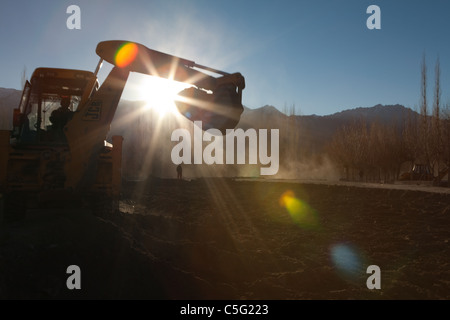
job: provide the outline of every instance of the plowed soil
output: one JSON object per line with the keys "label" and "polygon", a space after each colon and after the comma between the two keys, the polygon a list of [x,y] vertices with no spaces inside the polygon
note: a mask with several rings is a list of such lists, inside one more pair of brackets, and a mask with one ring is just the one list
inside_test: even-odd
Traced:
{"label": "plowed soil", "polygon": [[[238,181],[230,179],[200,179],[189,181],[153,179],[145,183],[130,183],[124,186],[123,196],[116,210],[97,209],[84,205],[47,209],[31,209],[24,220],[5,223],[0,227],[0,299],[11,299],[284,299],[450,299],[450,195],[418,191],[380,189],[297,183]],[[81,290],[69,290],[66,285],[69,265],[78,265],[81,271]],[[366,271],[371,264],[380,267],[380,289],[369,289],[365,281],[372,275]]]}

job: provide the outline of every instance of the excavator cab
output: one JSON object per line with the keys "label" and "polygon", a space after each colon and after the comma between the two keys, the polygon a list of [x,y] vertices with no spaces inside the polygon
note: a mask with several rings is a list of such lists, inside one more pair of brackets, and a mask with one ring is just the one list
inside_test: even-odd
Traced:
{"label": "excavator cab", "polygon": [[[94,73],[87,71],[50,68],[38,68],[34,72],[30,80],[26,82],[22,95],[19,107],[14,109],[13,128],[11,135],[14,145],[20,145],[25,144],[29,145],[60,144],[67,144],[67,140],[65,136],[64,129],[65,125],[70,121],[74,113],[77,109],[83,95],[87,91],[92,92],[98,85]],[[94,88],[89,87],[93,82],[96,84]]]}
{"label": "excavator cab", "polygon": [[[11,132],[4,131],[0,132],[0,138],[3,152],[0,157],[0,191],[8,194],[10,199],[14,198],[16,203],[24,203],[30,198],[30,194],[37,197],[39,202],[44,203],[58,199],[63,199],[73,191],[67,185],[67,181],[74,175],[81,174],[66,169],[67,165],[77,159],[77,155],[71,150],[67,127],[75,120],[77,112],[81,109],[83,99],[87,100],[98,91],[98,81],[95,73],[89,71],[68,69],[48,68],[37,68],[25,85],[19,105],[13,112],[13,127]],[[112,137],[118,143],[114,147],[102,139],[95,161],[95,171],[92,175],[92,182],[85,191],[95,194],[101,193],[110,196],[117,196],[120,191],[120,172],[117,168],[121,163],[121,137]],[[90,135],[85,135],[80,125],[75,134],[82,140],[86,141],[90,139]]]}

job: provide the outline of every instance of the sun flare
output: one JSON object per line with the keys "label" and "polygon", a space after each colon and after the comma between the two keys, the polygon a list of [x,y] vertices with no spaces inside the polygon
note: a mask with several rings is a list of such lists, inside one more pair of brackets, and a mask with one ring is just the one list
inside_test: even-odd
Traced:
{"label": "sun flare", "polygon": [[177,99],[178,93],[188,86],[184,84],[170,80],[148,76],[142,79],[139,87],[140,89],[140,99],[146,102],[144,109],[151,109],[157,112],[161,116],[171,113],[177,114],[178,112],[174,101]]}

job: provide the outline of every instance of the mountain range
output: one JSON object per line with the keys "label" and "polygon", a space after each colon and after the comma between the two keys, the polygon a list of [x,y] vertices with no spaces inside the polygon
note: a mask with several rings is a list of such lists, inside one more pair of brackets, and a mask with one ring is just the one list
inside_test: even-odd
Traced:
{"label": "mountain range", "polygon": [[[303,158],[322,153],[338,128],[356,121],[362,120],[369,124],[374,122],[391,123],[401,126],[406,119],[412,115],[418,114],[414,111],[401,105],[376,105],[372,107],[362,107],[349,109],[326,116],[308,115],[286,115],[273,106],[268,105],[254,109],[245,107],[237,128],[241,128],[245,130],[249,128],[262,129],[269,129],[276,128],[280,129],[280,161],[285,160],[285,164],[291,161],[299,161]],[[124,136],[125,140],[124,147],[124,152],[130,163],[151,152],[156,157],[145,171],[156,171],[164,175],[171,175],[172,171],[163,164],[165,158],[170,157],[170,134],[179,122],[169,118],[164,120],[164,126],[156,124],[159,115],[153,114],[150,109],[145,116],[133,112],[142,108],[143,102],[139,101],[133,101],[121,100],[111,127],[110,135],[118,134]],[[12,110],[18,106],[21,96],[20,90],[0,88],[0,129],[11,129],[12,115]],[[160,139],[155,139],[154,131],[156,127],[165,132],[159,132]],[[143,163],[136,163],[133,167],[142,167]],[[130,171],[130,175],[136,175],[135,169]],[[234,171],[228,174],[234,175],[239,174]],[[296,150],[302,150],[301,154]],[[294,146],[295,150],[290,150]]]}
{"label": "mountain range", "polygon": [[[335,131],[338,127],[356,120],[363,120],[369,123],[376,121],[383,123],[401,123],[409,114],[417,114],[416,112],[399,104],[393,105],[381,105],[379,104],[372,107],[360,107],[346,110],[329,115],[322,116],[312,115],[286,115],[273,106],[268,105],[258,108],[249,108],[244,106],[244,110],[238,127],[244,128],[276,128],[283,124],[288,119],[293,119],[297,126],[303,128],[307,131],[325,131],[318,136],[327,136]],[[17,107],[19,103],[21,95],[21,91],[14,89],[0,88],[0,128],[4,129],[8,128],[8,121],[11,117],[13,108]],[[119,109],[128,106],[133,108],[135,103],[140,105],[143,102],[122,100],[119,104]]]}

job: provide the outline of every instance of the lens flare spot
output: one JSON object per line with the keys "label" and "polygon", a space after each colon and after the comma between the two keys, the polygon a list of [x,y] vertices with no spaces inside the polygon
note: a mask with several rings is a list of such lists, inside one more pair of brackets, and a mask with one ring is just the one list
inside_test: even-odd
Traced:
{"label": "lens flare spot", "polygon": [[138,46],[134,43],[126,43],[120,47],[115,56],[115,64],[119,67],[125,67],[127,66],[134,61],[138,53]]}
{"label": "lens flare spot", "polygon": [[295,197],[294,191],[288,190],[282,194],[279,200],[279,204],[286,209],[294,222],[303,228],[310,229],[318,227],[318,221],[316,213],[308,204],[301,200]]}
{"label": "lens flare spot", "polygon": [[361,258],[356,249],[351,246],[347,244],[338,244],[331,247],[331,258],[339,273],[346,277],[354,278],[360,275],[363,271]]}

